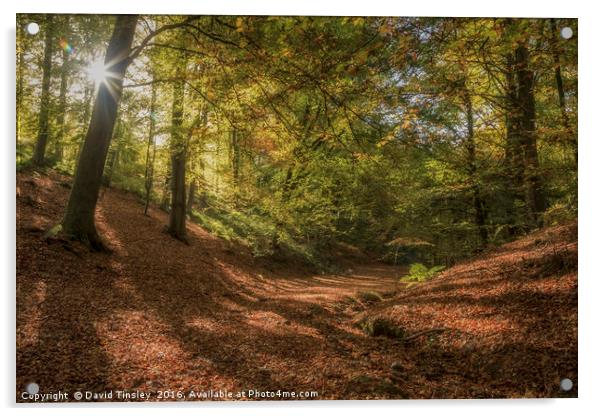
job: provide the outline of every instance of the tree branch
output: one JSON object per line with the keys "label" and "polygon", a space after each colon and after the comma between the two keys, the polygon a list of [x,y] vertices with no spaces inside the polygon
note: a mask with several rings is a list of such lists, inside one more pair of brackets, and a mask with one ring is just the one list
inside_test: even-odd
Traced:
{"label": "tree branch", "polygon": [[189,16],[188,18],[181,22],[170,24],[165,25],[154,31],[144,38],[138,47],[132,48],[130,55],[128,59],[132,61],[138,57],[142,51],[154,37],[165,31],[183,27],[189,24],[193,21],[199,19],[199,16]]}

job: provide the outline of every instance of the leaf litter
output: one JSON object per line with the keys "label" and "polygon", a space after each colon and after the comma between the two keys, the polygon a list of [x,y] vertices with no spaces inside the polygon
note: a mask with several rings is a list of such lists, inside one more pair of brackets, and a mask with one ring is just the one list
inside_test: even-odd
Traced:
{"label": "leaf litter", "polygon": [[[189,246],[175,240],[163,231],[168,215],[154,206],[147,217],[137,196],[111,188],[102,195],[97,213],[97,226],[112,253],[92,253],[82,244],[57,238],[43,239],[44,232],[59,223],[67,201],[69,178],[50,171],[46,174],[23,172],[17,173],[17,401],[28,382],[38,382],[42,391],[171,390],[201,390],[318,391],[318,399],[355,399],[565,397],[577,397],[577,222],[542,230],[458,264],[429,281],[408,287],[398,282],[406,268],[370,263],[356,264],[342,275],[317,275],[299,265],[276,267],[254,257],[246,247],[234,245],[211,235],[196,224],[188,223]],[[402,333],[419,335],[407,342],[400,338],[367,335],[356,323],[367,318],[387,319]],[[569,378],[575,385],[570,392],[559,392],[560,379]]]}

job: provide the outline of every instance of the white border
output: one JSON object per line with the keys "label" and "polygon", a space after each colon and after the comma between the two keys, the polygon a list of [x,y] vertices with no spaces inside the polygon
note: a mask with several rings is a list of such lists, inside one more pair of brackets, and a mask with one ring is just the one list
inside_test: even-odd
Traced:
{"label": "white border", "polygon": [[[0,113],[4,133],[2,138],[0,194],[4,202],[0,206],[2,212],[1,247],[3,271],[2,334],[2,372],[0,390],[2,405],[9,407],[7,414],[25,414],[38,412],[51,415],[124,413],[143,412],[148,415],[217,413],[226,414],[328,414],[334,411],[351,415],[364,415],[372,410],[380,414],[459,415],[499,415],[537,413],[553,415],[592,414],[601,408],[597,388],[601,386],[602,370],[600,363],[600,311],[598,298],[602,296],[600,250],[601,229],[598,211],[602,206],[599,188],[601,159],[600,128],[596,122],[601,120],[600,47],[602,18],[593,1],[559,1],[529,2],[525,0],[497,0],[492,2],[460,0],[449,1],[357,0],[296,0],[219,0],[211,2],[187,0],[119,0],[83,1],[4,0],[1,4],[2,35],[1,80],[5,96],[0,99]],[[117,404],[97,407],[14,407],[15,331],[14,307],[15,245],[15,182],[15,74],[14,52],[16,12],[89,13],[224,14],[398,15],[405,16],[456,16],[579,17],[579,139],[580,143],[579,208],[580,233],[579,264],[579,399],[549,400],[427,401],[391,402],[233,403],[202,403],[175,408],[163,405],[130,405],[125,409]]]}

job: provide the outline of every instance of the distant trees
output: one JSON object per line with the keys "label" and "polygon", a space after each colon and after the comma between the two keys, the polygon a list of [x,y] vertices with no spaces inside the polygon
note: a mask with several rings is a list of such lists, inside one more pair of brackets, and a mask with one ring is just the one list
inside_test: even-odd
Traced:
{"label": "distant trees", "polygon": [[23,15],[17,15],[17,28],[16,61],[17,71],[16,78],[17,76],[16,95],[16,125],[17,143],[19,143],[22,136],[22,128],[24,116],[23,105],[25,90],[25,63],[24,54],[27,46],[24,39],[26,35],[25,32],[25,27],[26,23]]}
{"label": "distant trees", "polygon": [[45,30],[44,55],[42,69],[43,73],[42,78],[42,85],[40,99],[40,104],[38,128],[38,135],[32,159],[33,164],[39,166],[44,165],[47,144],[49,137],[49,119],[50,97],[50,88],[52,65],[52,57],[54,49],[55,34],[54,29],[55,24],[53,15],[47,14],[44,22]]}
{"label": "distant trees", "polygon": [[[45,58],[37,75],[30,70],[30,55],[18,53],[18,105],[28,123],[20,124],[20,134],[34,131],[38,139],[34,150],[20,144],[19,150],[35,156],[54,139],[56,159],[61,170],[75,170],[75,179],[63,225],[65,231],[97,247],[103,246],[94,228],[94,211],[103,173],[109,183],[140,194],[145,214],[154,200],[168,213],[167,231],[176,238],[186,240],[186,220],[198,221],[213,232],[251,244],[258,253],[282,253],[288,249],[316,259],[342,242],[377,252],[386,252],[388,241],[420,241],[438,260],[447,262],[553,221],[557,215],[576,215],[576,129],[577,93],[576,42],[558,39],[558,26],[577,24],[574,20],[498,19],[269,17],[253,16],[144,16],[136,30],[140,40],[132,47],[135,22],[119,16],[106,54],[111,76],[95,90],[83,74],[95,58],[100,41],[108,38],[109,19],[72,16],[69,26],[77,54],[50,54],[57,88],[44,91]],[[41,105],[39,115],[22,104],[24,100],[37,101],[37,90],[50,105]],[[49,27],[43,26],[45,39],[29,41],[44,58]],[[125,70],[135,57],[135,62],[124,85]],[[86,27],[96,27],[103,36],[92,36]],[[400,247],[399,255],[419,249]],[[43,80],[28,86],[33,75]],[[67,117],[69,107],[77,117]]]}
{"label": "distant trees", "polygon": [[54,153],[53,157],[56,162],[61,161],[63,157],[63,141],[65,137],[65,120],[67,108],[67,93],[70,71],[70,56],[71,48],[66,39],[69,39],[70,29],[69,23],[70,21],[70,15],[64,15],[61,27],[62,36],[61,41],[63,45],[62,50],[62,64],[60,70],[60,78],[59,97],[57,109],[56,124],[56,136],[54,140]]}
{"label": "distant trees", "polygon": [[[437,246],[453,253],[463,251],[458,248],[461,240],[471,240],[471,248],[507,238],[541,226],[554,217],[546,217],[552,197],[559,208],[558,190],[571,188],[571,173],[551,177],[550,169],[572,170],[576,166],[565,155],[565,149],[559,146],[570,140],[570,129],[565,125],[575,123],[567,117],[553,117],[554,107],[559,102],[549,92],[558,89],[558,51],[563,50],[562,62],[574,62],[576,51],[574,41],[561,40],[557,29],[546,21],[534,19],[419,19],[412,28],[399,28],[397,33],[416,31],[412,43],[402,46],[408,59],[398,64],[402,86],[403,106],[409,107],[422,122],[409,124],[407,116],[399,123],[407,138],[411,133],[418,136],[429,164],[445,175],[434,183],[422,182],[433,192],[427,208],[419,205],[410,212],[421,209],[438,219],[420,226],[431,230],[421,235],[428,241],[436,241]],[[573,191],[563,194],[562,211],[574,210]],[[452,144],[458,137],[463,137],[464,151],[455,157],[458,147]],[[414,207],[423,198],[410,196]],[[447,139],[439,139],[441,133],[449,135]],[[566,161],[557,165],[558,157]],[[415,227],[407,223],[406,230]]]}
{"label": "distant trees", "polygon": [[561,56],[566,48],[561,47],[558,37],[559,30],[556,19],[549,19],[550,30],[549,43],[553,57],[555,81],[558,94],[558,102],[561,114],[562,125],[567,136],[567,142],[573,147],[575,164],[575,168],[577,167],[578,153],[577,137],[568,115],[563,76],[562,73],[562,64]]}

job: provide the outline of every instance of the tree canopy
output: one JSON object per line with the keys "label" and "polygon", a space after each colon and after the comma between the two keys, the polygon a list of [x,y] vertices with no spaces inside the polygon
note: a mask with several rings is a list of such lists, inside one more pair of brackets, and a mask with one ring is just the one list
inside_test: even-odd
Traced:
{"label": "tree canopy", "polygon": [[[257,256],[292,255],[327,266],[329,254],[341,246],[352,246],[392,261],[417,259],[434,264],[450,263],[492,244],[501,243],[547,223],[554,223],[577,215],[577,26],[575,20],[532,19],[264,16],[138,16],[132,43],[127,46],[127,68],[120,87],[111,87],[115,73],[103,58],[119,20],[109,15],[18,15],[19,28],[34,19],[42,23],[39,35],[30,36],[20,29],[17,42],[18,165],[50,165],[64,173],[86,175],[82,151],[92,130],[102,125],[109,129],[101,183],[138,193],[140,198],[171,212],[169,228],[175,237],[185,240],[185,220],[195,221],[217,235],[249,244]],[[110,95],[119,90],[115,125],[92,122],[103,84]],[[559,30],[566,25],[574,30],[572,39],[561,38]]]}

